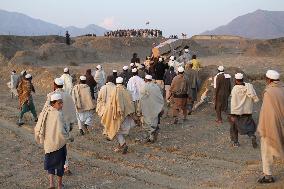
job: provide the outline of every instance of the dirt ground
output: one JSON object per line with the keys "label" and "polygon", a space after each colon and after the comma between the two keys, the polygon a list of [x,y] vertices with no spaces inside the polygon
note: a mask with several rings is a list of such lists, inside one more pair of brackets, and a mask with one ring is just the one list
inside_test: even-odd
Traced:
{"label": "dirt ground", "polygon": [[[127,140],[129,147],[129,153],[125,156],[112,151],[117,145],[117,141],[106,141],[102,135],[102,129],[97,118],[93,132],[85,136],[79,136],[77,126],[72,132],[75,138],[75,142],[68,145],[68,157],[73,175],[64,177],[63,180],[66,188],[106,189],[111,188],[131,189],[154,188],[184,189],[195,188],[235,188],[239,189],[250,188],[284,188],[284,160],[276,160],[273,172],[278,182],[268,185],[260,185],[256,183],[257,178],[261,176],[262,172],[260,149],[253,149],[248,136],[240,136],[240,148],[231,148],[229,136],[229,125],[227,121],[221,126],[217,126],[214,121],[215,117],[214,109],[212,104],[200,108],[190,116],[188,121],[173,125],[171,118],[163,118],[160,126],[161,130],[158,140],[155,144],[146,144],[141,140],[145,132],[139,127],[132,129]],[[0,188],[16,189],[21,188],[48,188],[48,177],[43,168],[44,151],[42,147],[35,143],[32,130],[35,125],[30,114],[25,115],[26,124],[20,128],[16,125],[18,117],[17,100],[10,97],[10,93],[6,85],[8,79],[3,77],[0,81],[0,136],[0,184]],[[256,65],[267,61],[267,59],[257,59],[255,64],[246,66],[248,59],[244,57],[238,57],[233,59],[229,57],[210,57],[201,59],[204,65],[223,63],[226,67],[232,60],[234,64],[239,63],[241,68],[250,73],[256,68],[260,72],[265,72],[266,67]],[[34,96],[37,112],[40,112],[45,101],[46,93],[38,91]],[[257,92],[260,97],[264,86],[264,81],[254,81],[253,83],[257,88]],[[283,71],[284,67],[280,60],[271,61],[272,67],[279,67]],[[257,120],[261,103],[258,103],[255,108],[254,118]],[[105,68],[111,70],[110,65],[106,63]]]}

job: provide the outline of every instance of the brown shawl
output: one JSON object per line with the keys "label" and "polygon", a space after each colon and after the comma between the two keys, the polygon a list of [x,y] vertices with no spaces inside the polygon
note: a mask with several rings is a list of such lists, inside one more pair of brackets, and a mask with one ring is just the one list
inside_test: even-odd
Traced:
{"label": "brown shawl", "polygon": [[284,84],[278,81],[279,82],[273,82],[268,85],[264,91],[263,102],[260,113],[259,120],[258,131],[261,137],[267,142],[269,146],[273,148],[275,153],[273,156],[284,157]]}
{"label": "brown shawl", "polygon": [[31,95],[32,90],[32,86],[31,82],[25,79],[22,79],[19,84],[17,90],[19,98],[19,103],[20,107],[22,107],[24,103],[28,101]]}

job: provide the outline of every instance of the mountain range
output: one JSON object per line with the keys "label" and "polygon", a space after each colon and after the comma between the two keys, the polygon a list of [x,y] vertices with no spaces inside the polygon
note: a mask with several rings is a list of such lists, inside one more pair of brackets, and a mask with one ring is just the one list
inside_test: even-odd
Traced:
{"label": "mountain range", "polygon": [[248,38],[257,39],[268,39],[275,38],[284,37],[284,11],[275,11],[257,10],[257,11],[247,14],[238,17],[234,19],[229,23],[227,25],[221,26],[213,30],[202,33],[202,35],[233,35],[240,36]]}
{"label": "mountain range", "polygon": [[94,24],[89,25],[84,28],[79,28],[74,26],[64,27],[44,21],[39,19],[35,19],[31,17],[21,13],[11,12],[3,10],[0,10],[0,35],[13,35],[28,36],[51,35],[65,35],[65,32],[68,30],[71,36],[78,36],[88,34],[95,34],[99,36],[103,35],[107,30],[101,27]]}

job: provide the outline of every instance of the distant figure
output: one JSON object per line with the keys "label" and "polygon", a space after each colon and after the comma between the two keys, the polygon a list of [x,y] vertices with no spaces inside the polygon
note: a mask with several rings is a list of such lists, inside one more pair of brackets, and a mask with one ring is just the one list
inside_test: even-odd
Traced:
{"label": "distant figure", "polygon": [[19,81],[17,80],[19,80],[19,76],[17,75],[15,70],[13,70],[11,74],[11,79],[10,83],[11,95],[12,99],[14,96],[18,96],[18,94],[16,88]]}
{"label": "distant figure", "polygon": [[126,88],[127,86],[128,80],[130,79],[131,75],[131,73],[129,73],[128,68],[128,66],[123,66],[123,70],[122,73],[120,73],[119,77],[122,77],[123,79],[123,84]]}
{"label": "distant figure", "polygon": [[66,44],[69,45],[70,45],[70,35],[67,30],[65,35],[66,37]]}
{"label": "distant figure", "polygon": [[135,63],[133,64],[138,63],[140,64],[140,58],[138,58],[138,54],[137,53],[133,53],[133,56],[131,60],[131,63]]}
{"label": "distant figure", "polygon": [[73,87],[73,82],[71,81],[73,81],[72,77],[69,72],[69,69],[68,68],[64,68],[64,73],[60,78],[64,81],[63,90],[69,94],[71,94],[71,91]]}
{"label": "distant figure", "polygon": [[197,56],[195,55],[193,55],[192,58],[193,59],[189,62],[193,65],[192,68],[194,70],[195,70],[199,71],[201,68],[202,67],[200,62],[201,61],[197,60]]}
{"label": "distant figure", "polygon": [[86,84],[90,87],[90,91],[92,99],[95,99],[94,92],[95,94],[94,90],[95,92],[95,87],[97,86],[97,82],[95,81],[93,76],[91,74],[91,69],[87,69],[86,72],[85,77],[86,75]]}

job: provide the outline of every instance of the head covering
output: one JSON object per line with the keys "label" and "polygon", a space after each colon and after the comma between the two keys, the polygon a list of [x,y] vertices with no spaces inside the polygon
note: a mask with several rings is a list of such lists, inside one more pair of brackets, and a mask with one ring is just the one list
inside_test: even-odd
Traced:
{"label": "head covering", "polygon": [[152,76],[151,75],[147,75],[146,74],[145,79],[150,80],[152,80]]}
{"label": "head covering", "polygon": [[10,73],[15,74],[17,72],[14,70]]}
{"label": "head covering", "polygon": [[100,70],[102,69],[102,66],[101,65],[97,65],[96,68]]}
{"label": "head covering", "polygon": [[123,82],[123,78],[121,77],[117,77],[116,80],[117,85],[118,84],[122,84]]}
{"label": "head covering", "polygon": [[231,77],[231,75],[229,74],[224,74],[224,76],[226,79],[230,79]]}
{"label": "head covering", "polygon": [[118,70],[114,70],[112,71],[116,73],[117,71]]}
{"label": "head covering", "polygon": [[58,93],[55,93],[51,95],[51,97],[50,101],[53,101],[62,100],[62,96]]}
{"label": "head covering", "polygon": [[172,56],[171,55],[170,60],[174,60],[175,58],[176,57]]}
{"label": "head covering", "polygon": [[186,49],[184,50],[186,54],[187,53],[189,52],[189,49]]}
{"label": "head covering", "polygon": [[128,66],[123,66],[123,70],[128,70]]}
{"label": "head covering", "polygon": [[163,60],[163,58],[161,56],[159,59],[159,62],[162,62]]}
{"label": "head covering", "polygon": [[132,71],[132,73],[136,73],[138,71],[137,68],[133,68]]}
{"label": "head covering", "polygon": [[27,79],[31,78],[33,76],[30,74],[26,74],[25,77]]}
{"label": "head covering", "polygon": [[238,73],[236,74],[235,75],[235,79],[239,80],[243,79],[243,74],[242,73]]}
{"label": "head covering", "polygon": [[266,73],[266,77],[273,80],[278,80],[280,77],[280,75],[277,71],[273,70],[268,70]]}
{"label": "head covering", "polygon": [[66,73],[70,70],[67,68],[68,67],[64,68],[64,73]]}
{"label": "head covering", "polygon": [[56,78],[54,81],[55,84],[59,86],[65,85],[64,84],[64,80],[60,78]]}
{"label": "head covering", "polygon": [[86,79],[86,76],[80,76],[80,80],[83,81],[87,80]]}
{"label": "head covering", "polygon": [[179,73],[183,73],[184,72],[184,68],[182,67],[178,67],[178,71]]}
{"label": "head covering", "polygon": [[131,68],[133,65],[134,67],[134,63],[130,63]]}
{"label": "head covering", "polygon": [[219,66],[218,69],[218,71],[223,72],[224,70],[224,66]]}
{"label": "head covering", "polygon": [[21,73],[21,75],[24,75],[26,72],[26,70],[23,70]]}

